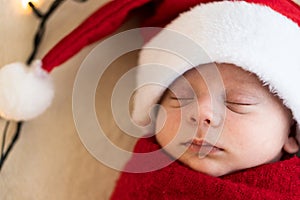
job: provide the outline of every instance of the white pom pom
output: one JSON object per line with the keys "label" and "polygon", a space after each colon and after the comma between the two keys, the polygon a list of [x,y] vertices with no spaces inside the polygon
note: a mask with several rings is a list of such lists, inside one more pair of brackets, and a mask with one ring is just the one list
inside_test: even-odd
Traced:
{"label": "white pom pom", "polygon": [[20,120],[28,120],[38,116],[46,110],[50,105],[54,95],[54,89],[52,80],[48,73],[41,68],[41,61],[36,61],[29,67],[22,63],[13,63],[5,66],[0,69],[0,116],[7,119],[19,121]]}

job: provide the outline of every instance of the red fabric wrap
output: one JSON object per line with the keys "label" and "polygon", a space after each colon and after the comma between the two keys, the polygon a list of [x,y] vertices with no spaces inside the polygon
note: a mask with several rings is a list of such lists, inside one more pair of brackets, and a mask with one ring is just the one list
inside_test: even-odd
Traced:
{"label": "red fabric wrap", "polygon": [[[63,39],[48,52],[42,60],[44,69],[49,72],[59,65],[66,61],[86,46],[99,40],[112,33],[118,29],[126,19],[129,13],[133,10],[143,6],[149,2],[156,3],[154,15],[146,20],[142,26],[163,27],[179,15],[179,13],[186,11],[197,4],[211,2],[220,0],[143,0],[114,0],[101,7],[89,17],[80,25]],[[296,22],[300,27],[300,7],[290,0],[244,0],[246,1],[266,5],[279,12]]]}
{"label": "red fabric wrap", "polygon": [[[260,166],[220,177],[214,177],[198,172],[192,170],[178,162],[174,162],[165,168],[156,171],[145,173],[122,173],[117,183],[115,190],[112,195],[111,200],[154,199],[207,199],[212,200],[216,199],[221,200],[236,199],[240,200],[245,199],[257,199],[255,200],[265,199],[278,200],[283,199],[296,200],[300,199],[300,158],[293,157],[286,160]],[[146,139],[140,139],[135,148],[135,152],[144,152],[154,151],[160,148],[153,137]],[[135,165],[136,160],[133,158],[127,165]]]}

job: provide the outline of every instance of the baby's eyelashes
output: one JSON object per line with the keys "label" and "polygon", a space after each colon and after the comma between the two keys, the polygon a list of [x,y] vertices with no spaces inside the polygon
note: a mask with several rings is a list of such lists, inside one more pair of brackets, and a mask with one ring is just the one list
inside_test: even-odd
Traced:
{"label": "baby's eyelashes", "polygon": [[[253,94],[249,94],[249,92],[235,91],[231,90],[231,91],[226,94],[227,95],[221,94],[216,94],[215,97],[219,97],[217,101],[214,101],[226,106],[227,108],[233,112],[241,114],[245,114],[250,112],[253,111],[254,106],[258,104],[259,104],[260,100],[259,96]],[[170,91],[169,90],[167,94],[168,104],[171,107],[178,108],[183,107],[189,104],[199,100],[199,104],[201,98],[206,98],[206,95],[205,97],[197,96],[194,92],[187,89],[183,90],[181,89],[175,93]]]}
{"label": "baby's eyelashes", "polygon": [[258,103],[251,102],[235,101],[225,101],[225,104],[227,108],[233,112],[240,114],[246,114],[251,112],[253,107],[254,106],[258,104]]}
{"label": "baby's eyelashes", "polygon": [[170,101],[170,105],[173,107],[182,107],[187,105],[191,103],[195,100],[195,97],[181,97],[171,96],[168,98],[172,101]]}
{"label": "baby's eyelashes", "polygon": [[258,103],[248,103],[244,102],[232,101],[225,101],[226,104],[238,105],[243,106],[248,106],[255,105]]}

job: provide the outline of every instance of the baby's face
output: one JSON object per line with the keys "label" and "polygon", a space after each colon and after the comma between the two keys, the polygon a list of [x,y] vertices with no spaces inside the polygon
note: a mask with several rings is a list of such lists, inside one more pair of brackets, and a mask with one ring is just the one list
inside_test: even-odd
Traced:
{"label": "baby's face", "polygon": [[[178,78],[165,93],[161,100],[161,105],[165,109],[159,109],[157,119],[157,140],[165,149],[169,153],[180,160],[181,162],[195,170],[214,176],[221,176],[235,171],[260,165],[266,163],[277,161],[281,158],[283,149],[287,146],[290,130],[293,123],[292,117],[290,112],[282,103],[279,99],[270,93],[268,87],[263,85],[255,75],[245,71],[233,65],[225,64],[218,64],[218,69],[223,80],[223,89],[213,86],[207,87],[204,80],[197,70],[206,70],[211,65],[206,65],[190,70],[184,74],[184,78]],[[219,82],[216,75],[212,75],[209,82],[213,84]]]}

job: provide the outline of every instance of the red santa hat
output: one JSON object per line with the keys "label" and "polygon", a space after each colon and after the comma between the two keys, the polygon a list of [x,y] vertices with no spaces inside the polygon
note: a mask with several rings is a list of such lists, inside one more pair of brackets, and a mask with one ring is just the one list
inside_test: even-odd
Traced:
{"label": "red santa hat", "polygon": [[[300,52],[300,7],[291,1],[285,0],[248,0],[246,1],[216,1],[204,3],[201,2],[183,12],[170,23],[157,35],[148,42],[143,48],[140,54],[139,65],[154,64],[159,64],[169,68],[177,73],[164,73],[164,84],[167,85],[171,84],[177,76],[194,67],[211,62],[222,63],[230,63],[256,74],[264,84],[269,85],[271,91],[280,97],[286,106],[291,109],[296,122],[300,120],[300,95],[297,91],[300,84],[300,80],[297,75],[300,74],[300,57],[298,52]],[[153,84],[148,84],[137,90],[135,97],[135,106],[133,112],[133,119],[143,124],[150,122],[149,111],[160,98],[166,88]],[[154,50],[160,48],[174,51],[174,43],[180,43],[179,41],[173,42],[167,47],[166,43],[176,37],[171,38],[170,30],[183,35],[203,49],[203,51],[194,51],[191,49],[185,53],[180,54],[186,58],[183,59],[178,56],[179,51],[170,53],[166,51]],[[147,74],[137,76],[138,85],[142,85]],[[166,1],[161,7],[166,8],[171,6],[170,1]],[[157,14],[153,19],[162,19]],[[164,13],[160,9],[158,13]],[[187,44],[178,44],[184,46]],[[188,63],[189,60],[192,64]]]}
{"label": "red santa hat", "polygon": [[[12,82],[14,89],[23,86],[15,91],[22,91],[21,94],[13,96],[11,90],[0,88],[0,115],[9,119],[22,120],[30,119],[38,115],[49,106],[53,95],[51,81],[47,74],[77,53],[86,46],[99,40],[115,31],[124,22],[131,11],[149,4],[154,10],[153,15],[146,19],[142,26],[163,27],[167,28],[156,35],[144,48],[146,49],[153,44],[163,43],[168,29],[186,36],[204,49],[210,60],[204,59],[198,54],[194,56],[192,50],[189,56],[193,59],[193,65],[188,65],[184,62],[179,62],[168,54],[161,54],[154,51],[142,50],[140,55],[139,64],[143,65],[155,62],[171,67],[178,75],[170,74],[165,77],[169,84],[179,75],[195,66],[209,62],[231,63],[241,67],[246,70],[254,73],[276,93],[291,110],[296,121],[300,123],[300,95],[298,88],[300,81],[298,75],[300,71],[300,32],[300,6],[290,0],[246,0],[222,1],[200,0],[114,0],[99,9],[74,30],[64,38],[45,55],[41,63],[35,63],[34,74],[27,78],[31,81],[31,76],[35,77],[35,81],[22,84]],[[133,119],[137,122],[147,123],[149,110],[160,98],[165,88],[148,85],[137,89],[134,101]],[[7,70],[7,66],[0,70],[9,72],[0,73],[0,85],[9,86],[9,80],[17,80],[8,77],[17,71],[23,74],[28,74],[26,70]],[[24,87],[27,91],[31,83],[33,88],[38,83],[41,88],[35,88],[36,92],[29,93],[31,97],[46,96],[36,103],[21,99],[24,95]],[[143,77],[138,75],[138,85]],[[14,107],[14,103],[19,105]]]}

